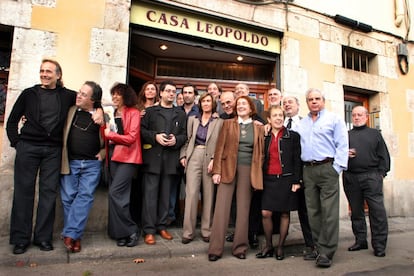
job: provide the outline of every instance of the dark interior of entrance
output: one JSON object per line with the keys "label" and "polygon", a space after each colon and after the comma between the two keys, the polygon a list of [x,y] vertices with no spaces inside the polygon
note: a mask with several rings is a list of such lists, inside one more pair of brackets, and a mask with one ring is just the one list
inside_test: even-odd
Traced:
{"label": "dark interior of entrance", "polygon": [[272,84],[279,83],[275,78],[279,57],[233,46],[203,41],[194,37],[176,36],[132,28],[129,56],[129,73],[128,80],[138,93],[141,88],[142,84],[149,80],[154,80],[158,83],[166,79],[172,79],[177,85],[178,91],[184,83],[190,82],[196,84],[200,92],[204,92],[209,83],[216,82],[226,91],[233,91],[236,84],[240,82],[248,83],[252,97],[265,101],[264,95]]}
{"label": "dark interior of entrance", "polygon": [[4,121],[6,101],[7,89],[8,77],[10,66],[10,61],[12,45],[13,29],[12,27],[0,24],[0,122]]}

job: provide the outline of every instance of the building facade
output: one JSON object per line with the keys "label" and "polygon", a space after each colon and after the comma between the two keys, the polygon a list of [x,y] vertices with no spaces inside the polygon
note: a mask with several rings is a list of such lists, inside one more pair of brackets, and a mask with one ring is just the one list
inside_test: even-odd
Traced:
{"label": "building facade", "polygon": [[[413,190],[414,174],[411,170],[414,158],[414,69],[410,68],[414,55],[414,25],[410,17],[414,12],[414,5],[408,0],[327,1],[315,0],[237,0],[176,0],[172,1],[98,0],[91,1],[71,0],[2,0],[0,4],[1,63],[0,81],[7,83],[7,98],[4,118],[5,122],[16,98],[23,89],[39,82],[38,73],[40,62],[46,56],[60,61],[63,68],[63,81],[67,87],[76,90],[87,80],[93,80],[101,84],[104,90],[104,104],[110,104],[109,88],[116,82],[129,82],[138,92],[145,81],[173,79],[179,86],[187,82],[195,82],[202,93],[209,82],[216,82],[226,90],[232,90],[239,81],[249,84],[251,96],[260,99],[267,105],[267,89],[277,87],[285,94],[296,95],[300,100],[302,116],[308,113],[304,95],[308,88],[315,87],[325,91],[327,109],[339,113],[351,128],[349,113],[354,105],[362,104],[369,109],[371,126],[381,129],[391,154],[392,168],[384,183],[385,204],[389,216],[414,216]],[[13,170],[14,150],[10,145],[1,124],[0,203],[0,235],[7,235],[13,188]],[[107,206],[106,191],[100,188],[88,224],[89,230],[102,231],[106,228]],[[344,194],[341,190],[341,217],[348,216],[348,205]],[[56,227],[60,229],[62,222],[57,220]],[[367,12],[375,7],[375,13]]]}

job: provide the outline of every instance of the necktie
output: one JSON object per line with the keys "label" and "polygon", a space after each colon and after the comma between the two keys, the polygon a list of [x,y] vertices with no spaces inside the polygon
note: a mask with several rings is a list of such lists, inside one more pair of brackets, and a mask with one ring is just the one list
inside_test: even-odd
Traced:
{"label": "necktie", "polygon": [[286,127],[288,128],[286,129],[291,129],[292,125],[292,118],[289,118],[288,121],[288,123]]}

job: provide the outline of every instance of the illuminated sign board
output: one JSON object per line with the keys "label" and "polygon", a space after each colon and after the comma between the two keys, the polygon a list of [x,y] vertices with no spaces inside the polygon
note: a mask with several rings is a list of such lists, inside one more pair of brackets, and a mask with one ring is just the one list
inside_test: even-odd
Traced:
{"label": "illuminated sign board", "polygon": [[274,33],[259,30],[254,28],[242,27],[236,24],[219,20],[215,20],[207,17],[198,16],[194,14],[157,6],[151,5],[144,3],[133,4],[131,8],[131,23],[148,27],[165,30],[222,42],[229,43],[274,53],[280,53],[280,38]]}

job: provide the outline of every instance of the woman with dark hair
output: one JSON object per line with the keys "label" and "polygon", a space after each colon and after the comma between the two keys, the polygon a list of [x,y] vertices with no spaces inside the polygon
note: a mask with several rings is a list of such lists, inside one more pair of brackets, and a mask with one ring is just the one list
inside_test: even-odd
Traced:
{"label": "woman with dark hair", "polygon": [[129,207],[131,186],[132,178],[137,168],[137,164],[142,164],[142,158],[140,134],[140,122],[141,118],[139,110],[136,109],[137,101],[137,96],[134,90],[128,85],[117,83],[111,89],[112,101],[115,107],[114,115],[115,125],[111,130],[108,124],[104,134],[109,143],[109,153],[111,181],[109,185],[109,204],[108,233],[110,237],[117,240],[117,245],[131,247],[138,245],[139,231],[137,224],[132,220]]}
{"label": "woman with dark hair", "polygon": [[218,184],[215,208],[208,252],[209,261],[216,261],[221,257],[223,252],[226,232],[229,222],[231,204],[234,191],[236,190],[236,207],[237,211],[236,216],[235,231],[232,249],[232,254],[239,259],[245,259],[247,249],[249,245],[248,237],[249,213],[252,193],[252,189],[263,190],[262,168],[264,149],[264,131],[263,127],[253,123],[252,117],[256,114],[255,106],[249,96],[240,96],[236,101],[236,117],[224,121],[215,150],[212,174],[213,183]]}
{"label": "woman with dark hair", "polygon": [[298,204],[298,199],[296,191],[300,188],[301,172],[301,161],[300,157],[301,151],[299,134],[284,127],[284,113],[281,106],[270,106],[268,113],[268,121],[271,126],[271,131],[269,135],[265,137],[265,159],[263,167],[264,179],[264,186],[262,196],[262,217],[263,225],[266,241],[266,245],[261,252],[256,254],[256,258],[261,258],[272,257],[274,252],[272,241],[273,227],[272,212],[280,212],[280,232],[278,246],[276,252],[276,260],[284,260],[284,255],[283,248],[285,240],[288,234],[290,219],[290,211],[297,210]]}
{"label": "woman with dark hair", "polygon": [[202,196],[201,236],[204,241],[209,243],[214,191],[214,186],[211,177],[212,166],[215,147],[222,124],[222,119],[212,116],[216,111],[216,103],[211,94],[205,93],[199,98],[199,105],[200,115],[192,116],[188,117],[187,128],[187,132],[188,138],[186,144],[181,148],[180,161],[186,172],[185,205],[182,243],[187,244],[193,240],[195,236],[195,230],[197,219],[198,202],[200,190],[202,186]]}
{"label": "woman with dark hair", "polygon": [[151,81],[145,82],[138,94],[138,103],[137,105],[138,109],[141,113],[142,118],[145,114],[145,109],[156,104],[159,100],[159,93],[158,88],[155,82]]}

